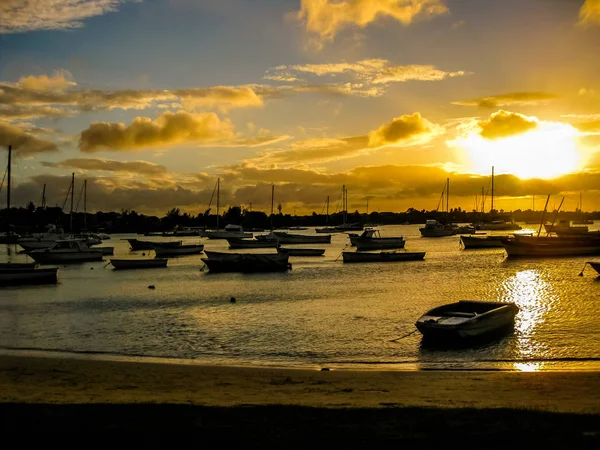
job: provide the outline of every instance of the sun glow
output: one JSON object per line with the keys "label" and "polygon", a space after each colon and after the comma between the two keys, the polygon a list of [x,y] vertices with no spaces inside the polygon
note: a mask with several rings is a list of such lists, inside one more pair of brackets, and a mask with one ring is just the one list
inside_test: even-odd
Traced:
{"label": "sun glow", "polygon": [[497,173],[507,173],[515,175],[521,178],[550,178],[565,174],[580,169],[581,157],[575,145],[575,139],[580,133],[570,125],[560,123],[540,122],[538,127],[534,130],[513,136],[496,139],[486,139],[479,134],[479,130],[473,130],[465,138],[456,140],[453,144],[466,150],[472,165],[471,169],[477,173],[484,174],[489,173],[491,165],[495,167]]}

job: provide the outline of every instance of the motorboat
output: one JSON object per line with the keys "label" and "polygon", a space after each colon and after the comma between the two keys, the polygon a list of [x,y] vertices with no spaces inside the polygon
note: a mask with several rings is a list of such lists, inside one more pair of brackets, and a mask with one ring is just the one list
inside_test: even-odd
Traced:
{"label": "motorboat", "polygon": [[515,303],[509,302],[492,302],[473,300],[462,300],[457,302],[439,306],[428,311],[417,320],[416,327],[422,334],[424,338],[436,340],[463,340],[487,336],[514,329],[514,319],[519,310]]}
{"label": "motorboat", "polygon": [[325,249],[301,248],[291,248],[277,247],[278,253],[286,254],[290,256],[305,256],[309,257],[316,256],[323,256],[325,252]]}
{"label": "motorboat", "polygon": [[66,240],[58,240],[47,249],[41,249],[33,250],[27,253],[35,261],[41,264],[51,264],[76,263],[94,261],[101,261],[103,258],[103,251],[100,249],[96,249],[88,247],[83,240],[78,240],[68,239]]}
{"label": "motorboat", "polygon": [[206,237],[210,239],[216,239],[239,238],[253,238],[253,233],[249,232],[245,232],[240,225],[229,224],[225,226],[223,230],[214,230],[206,231]]}
{"label": "motorboat", "polygon": [[289,255],[282,253],[227,253],[206,251],[207,258],[201,258],[211,272],[242,272],[246,273],[259,272],[284,272],[291,269],[291,264],[289,264]]}
{"label": "motorboat", "polygon": [[451,236],[456,234],[456,229],[451,225],[441,223],[436,220],[430,219],[432,220],[427,220],[424,227],[419,228],[422,237],[440,237]]}
{"label": "motorboat", "polygon": [[204,244],[184,244],[174,247],[155,247],[154,252],[155,250],[156,257],[171,257],[198,254],[202,253],[204,249]]}
{"label": "motorboat", "polygon": [[497,236],[460,236],[460,241],[464,249],[496,248],[502,248],[503,246],[502,239],[507,239],[511,236],[503,235]]}
{"label": "motorboat", "polygon": [[424,252],[401,252],[393,251],[371,252],[364,252],[359,251],[355,252],[342,252],[343,262],[348,263],[375,262],[389,262],[408,261],[423,260],[426,253]]}
{"label": "motorboat", "polygon": [[229,248],[232,249],[257,248],[273,248],[277,247],[277,239],[269,240],[248,239],[232,238],[228,238]]}
{"label": "motorboat", "polygon": [[57,282],[57,277],[58,267],[51,268],[25,267],[20,264],[8,264],[0,267],[0,286],[17,285],[51,284]]}
{"label": "motorboat", "polygon": [[353,235],[349,237],[352,245],[357,247],[357,251],[372,250],[395,249],[401,249],[405,247],[405,240],[402,236],[396,237],[382,237],[379,230],[372,228],[365,229],[361,235],[357,236]]}
{"label": "motorboat", "polygon": [[110,262],[113,266],[115,270],[141,269],[152,268],[162,268],[167,267],[168,258],[161,258],[133,259],[129,259],[110,259]]}

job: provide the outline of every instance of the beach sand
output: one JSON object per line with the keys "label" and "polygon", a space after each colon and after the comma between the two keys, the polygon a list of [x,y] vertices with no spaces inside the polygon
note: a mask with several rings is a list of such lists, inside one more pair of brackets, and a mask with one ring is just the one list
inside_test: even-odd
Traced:
{"label": "beach sand", "polygon": [[208,437],[236,440],[236,436],[252,437],[254,442],[276,443],[301,441],[308,436],[318,435],[319,439],[352,442],[368,439],[377,441],[428,442],[456,437],[495,444],[509,437],[550,445],[569,442],[569,447],[600,445],[600,372],[422,371],[380,371],[312,370],[214,366],[19,356],[0,356],[0,427],[4,430],[126,430],[149,431],[200,430]]}

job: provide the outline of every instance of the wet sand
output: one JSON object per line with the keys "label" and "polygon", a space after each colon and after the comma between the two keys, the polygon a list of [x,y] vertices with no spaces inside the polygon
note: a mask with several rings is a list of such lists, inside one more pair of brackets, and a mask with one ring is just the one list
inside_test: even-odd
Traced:
{"label": "wet sand", "polygon": [[316,433],[322,439],[352,441],[359,439],[414,441],[443,439],[460,435],[462,439],[483,439],[492,444],[509,435],[548,443],[567,442],[583,446],[600,444],[600,372],[422,371],[418,372],[275,369],[270,368],[230,367],[15,356],[0,356],[0,393],[1,427],[5,430],[149,430],[201,430],[208,436],[236,429],[237,433],[220,436],[226,440],[251,435],[260,442],[281,443],[292,437],[299,439]]}

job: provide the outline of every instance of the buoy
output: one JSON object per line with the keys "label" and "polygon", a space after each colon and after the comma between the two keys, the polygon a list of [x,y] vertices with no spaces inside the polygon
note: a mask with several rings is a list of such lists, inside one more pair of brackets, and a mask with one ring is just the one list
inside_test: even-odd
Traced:
{"label": "buoy", "polygon": [[149,285],[148,288],[151,289],[155,289],[155,286],[153,285]]}
{"label": "buoy", "polygon": [[90,267],[90,270],[94,270],[94,267]]}
{"label": "buoy", "polygon": [[145,256],[145,252],[144,253],[143,251],[142,256]]}
{"label": "buoy", "polygon": [[231,297],[230,301],[231,303],[235,303],[236,302],[236,298],[235,297]]}

